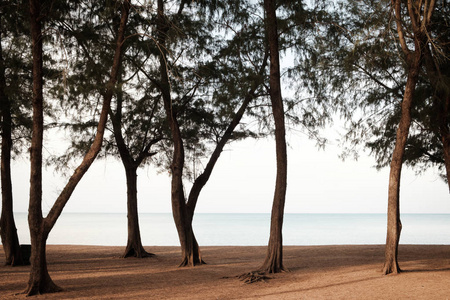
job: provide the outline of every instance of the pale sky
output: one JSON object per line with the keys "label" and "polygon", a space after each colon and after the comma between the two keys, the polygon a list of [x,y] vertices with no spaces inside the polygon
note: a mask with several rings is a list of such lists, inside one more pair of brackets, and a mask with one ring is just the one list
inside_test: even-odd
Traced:
{"label": "pale sky", "polygon": [[[288,156],[288,186],[285,213],[386,213],[387,207],[388,168],[378,171],[373,168],[374,160],[364,155],[357,161],[349,159],[343,162],[338,158],[339,148],[333,144],[326,146],[325,151],[316,149],[313,141],[299,135],[288,135],[290,145]],[[210,179],[200,196],[196,212],[201,213],[270,213],[275,183],[275,146],[272,138],[265,140],[248,140],[231,144],[222,154]],[[77,187],[63,212],[94,212],[117,213],[126,212],[126,185],[123,167],[119,161],[109,159],[96,161]],[[450,199],[447,185],[439,177],[435,170],[430,170],[418,178],[411,169],[404,167],[401,188],[401,213],[450,213]],[[153,167],[149,166],[139,170],[138,185],[139,213],[171,213],[170,194],[170,179],[168,174],[157,174]],[[16,212],[26,212],[28,208],[29,180],[29,172],[28,161],[23,160],[13,163],[14,208]],[[65,179],[48,168],[44,176],[44,193],[43,210],[48,211],[65,183]]]}

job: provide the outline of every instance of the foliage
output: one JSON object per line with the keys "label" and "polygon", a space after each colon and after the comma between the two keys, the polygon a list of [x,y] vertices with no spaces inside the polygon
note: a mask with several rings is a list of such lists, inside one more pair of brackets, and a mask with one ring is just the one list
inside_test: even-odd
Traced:
{"label": "foliage", "polygon": [[[389,164],[395,140],[396,128],[400,115],[400,105],[406,80],[406,60],[396,40],[396,26],[390,14],[390,1],[375,2],[371,1],[347,1],[331,6],[316,16],[315,33],[312,40],[314,47],[302,64],[303,69],[309,72],[303,76],[305,84],[317,101],[330,101],[347,123],[347,131],[343,136],[341,142],[345,147],[342,158],[352,155],[356,158],[361,148],[366,149],[375,156],[377,169]],[[433,94],[428,77],[421,75],[414,101],[415,105],[412,112],[413,122],[407,144],[404,163],[413,167],[419,173],[430,167],[435,166],[442,170],[443,166],[442,146],[438,132],[433,127],[432,96]],[[443,25],[448,23],[444,13],[435,19],[435,26],[440,28],[434,32],[432,38],[434,43],[441,44],[438,37],[442,32]]]}
{"label": "foliage", "polygon": [[24,15],[24,1],[19,1],[16,3],[7,3],[2,1],[0,4],[0,12],[1,56],[2,60],[1,65],[2,72],[5,80],[3,89],[10,105],[12,123],[11,125],[14,154],[19,155],[24,154],[27,141],[29,141],[31,134],[30,130],[31,126],[31,108],[28,100],[31,96],[31,58],[28,51],[30,42],[28,22],[25,21],[28,15]]}

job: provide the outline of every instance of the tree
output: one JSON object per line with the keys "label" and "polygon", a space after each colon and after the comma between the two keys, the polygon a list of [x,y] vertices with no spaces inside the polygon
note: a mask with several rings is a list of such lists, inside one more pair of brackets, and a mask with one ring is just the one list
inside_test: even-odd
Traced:
{"label": "tree", "polygon": [[[200,34],[204,29],[190,35],[187,31],[188,25],[193,23],[209,29],[211,21],[203,22],[182,19],[184,5],[182,1],[174,19],[170,18],[164,11],[164,1],[158,1],[158,10],[156,28],[159,50],[160,78],[157,84],[161,92],[173,143],[173,148],[170,167],[172,178],[172,208],[182,250],[182,261],[180,266],[192,266],[204,263],[192,226],[193,217],[200,193],[208,181],[224,147],[229,142],[253,134],[245,130],[236,130],[251,101],[259,97],[264,81],[268,55],[267,49],[254,41],[248,41],[249,36],[255,37],[260,32],[254,24],[245,23],[247,26],[234,30],[227,21],[225,27],[236,34],[222,45],[206,34],[209,44],[220,45],[220,49],[210,50],[201,42],[206,39]],[[196,50],[199,54],[193,57],[212,57],[207,63],[197,59],[193,74],[201,78],[199,82],[193,83],[193,87],[182,93],[177,86],[177,80],[171,81],[169,76],[177,72],[177,78],[186,78],[179,75],[182,67],[175,68],[168,56],[165,49],[171,49],[168,44],[177,28],[186,29],[183,34],[192,38],[196,35]],[[199,174],[189,174],[194,179],[187,200],[184,193],[184,171],[189,171],[186,165],[186,157],[189,152],[197,153],[191,158],[196,161],[198,155],[206,158],[205,168]],[[244,62],[243,57],[248,57],[251,53],[256,56],[249,60]],[[211,150],[210,156],[203,153],[205,148]],[[243,74],[248,75],[247,83],[242,80]],[[246,14],[241,11],[241,15],[232,17],[242,18]],[[211,11],[217,12],[217,7],[210,7]],[[184,96],[172,98],[172,94]],[[188,141],[194,139],[194,145]],[[224,29],[215,27],[219,31]]]}
{"label": "tree", "polygon": [[6,258],[6,265],[19,265],[23,264],[17,232],[13,214],[13,197],[12,190],[11,167],[12,137],[12,128],[11,105],[9,98],[6,93],[5,66],[2,53],[3,52],[1,44],[1,32],[0,34],[0,107],[2,120],[1,125],[2,130],[1,133],[2,140],[1,155],[1,174],[2,196],[2,210],[0,222],[1,238]]}
{"label": "tree", "polygon": [[[141,241],[137,203],[137,169],[149,161],[149,157],[157,153],[153,148],[162,137],[162,122],[160,102],[155,95],[155,88],[146,81],[144,65],[156,48],[148,43],[144,37],[151,36],[149,23],[145,16],[152,8],[152,4],[140,6],[130,13],[123,49],[124,54],[121,64],[117,86],[109,114],[111,122],[108,122],[104,138],[105,149],[99,154],[99,158],[116,157],[121,159],[125,171],[127,190],[127,208],[128,232],[127,245],[122,257],[147,257],[152,255],[144,250]],[[119,21],[117,17],[117,3],[113,2],[106,6],[102,3],[90,2],[79,6],[76,13],[55,22],[59,32],[63,35],[67,45],[66,51],[72,53],[67,64],[72,68],[52,91],[55,97],[61,98],[61,112],[65,117],[66,122],[61,122],[59,115],[53,126],[70,130],[71,147],[61,155],[55,155],[48,161],[57,166],[59,171],[66,172],[70,163],[75,159],[83,156],[89,147],[92,139],[90,133],[95,130],[96,122],[91,117],[99,108],[95,98],[102,94],[104,87],[103,78],[107,76],[112,63],[110,58],[114,55],[115,31]],[[74,109],[78,114],[73,114]]]}
{"label": "tree", "polygon": [[[119,72],[118,84],[114,91],[115,96],[109,112],[111,123],[107,123],[107,130],[104,137],[105,149],[99,156],[103,158],[112,156],[120,158],[125,170],[127,189],[127,206],[128,234],[127,245],[122,257],[147,257],[152,255],[144,250],[141,241],[137,204],[137,169],[156,153],[151,149],[162,137],[161,129],[160,104],[154,94],[154,89],[142,79],[143,67],[149,55],[156,47],[151,47],[140,37],[149,35],[147,21],[141,14],[145,14],[145,8],[151,10],[152,4],[131,11],[128,23],[123,49],[124,54]],[[56,97],[63,98],[61,106],[69,122],[54,121],[56,126],[71,130],[71,148],[61,155],[53,157],[50,161],[62,171],[66,171],[69,162],[85,153],[89,146],[92,138],[89,134],[96,126],[90,115],[98,109],[98,102],[91,100],[103,93],[103,78],[108,75],[114,48],[109,46],[115,43],[115,32],[118,23],[117,12],[117,3],[111,3],[107,6],[101,3],[85,3],[78,9],[78,13],[56,22],[58,29],[70,43],[68,51],[75,53],[73,61],[68,62],[74,67],[60,84],[70,91],[68,96],[58,85],[53,91]],[[75,109],[79,113],[74,116],[71,112]]]}
{"label": "tree", "polygon": [[109,80],[106,86],[102,108],[95,137],[90,149],[86,154],[81,163],[76,169],[52,207],[45,219],[42,214],[42,167],[43,127],[43,49],[42,18],[46,15],[42,9],[40,0],[30,0],[30,19],[32,43],[33,71],[33,126],[32,141],[30,150],[31,156],[30,195],[28,220],[30,229],[31,243],[31,268],[28,286],[24,293],[31,295],[60,291],[60,289],[52,280],[47,270],[46,255],[46,241],[48,236],[75,188],[94,160],[101,148],[105,128],[110,104],[113,94],[113,90],[117,80],[120,65],[125,28],[131,3],[125,1],[122,5],[122,12],[120,24],[117,35],[116,49],[114,57],[114,61]]}
{"label": "tree", "polygon": [[[318,31],[324,31],[315,38],[316,51],[311,52],[311,59],[304,69],[311,70],[311,75],[306,77],[310,87],[320,98],[332,98],[344,117],[350,124],[350,128],[343,139],[352,143],[351,151],[361,145],[371,150],[375,157],[379,168],[390,165],[390,173],[388,203],[388,229],[386,247],[386,262],[383,270],[385,274],[398,272],[397,253],[401,227],[399,203],[400,179],[402,165],[405,162],[412,166],[418,166],[420,170],[432,165],[441,165],[443,161],[437,132],[429,122],[434,119],[430,112],[430,92],[420,75],[424,52],[429,42],[426,38],[434,6],[434,1],[421,3],[408,1],[408,9],[399,1],[386,2],[358,1],[339,2],[337,7],[323,11],[318,20]],[[389,18],[396,22],[386,22]],[[420,4],[421,8],[414,8]],[[397,35],[396,40],[391,38]],[[412,51],[407,48],[414,47]]]}
{"label": "tree", "polygon": [[[1,123],[1,136],[2,140],[1,153],[1,174],[2,196],[2,209],[0,223],[0,231],[5,257],[6,265],[16,266],[27,262],[23,260],[20,248],[18,236],[13,214],[13,200],[11,170],[11,162],[12,158],[15,153],[20,153],[23,147],[22,142],[28,138],[29,128],[29,120],[27,116],[28,109],[23,100],[28,97],[29,89],[26,87],[30,81],[26,74],[28,65],[26,59],[23,55],[25,46],[24,38],[25,27],[17,24],[24,20],[21,11],[23,8],[23,2],[16,5],[1,3],[0,8],[1,12],[0,23],[0,101]],[[9,50],[3,49],[4,44]]]}
{"label": "tree", "polygon": [[[118,151],[125,169],[127,184],[127,203],[128,237],[126,249],[122,257],[127,257],[132,256],[140,258],[152,256],[153,254],[146,252],[142,245],[138,220],[137,189],[137,169],[143,163],[145,159],[152,156],[157,153],[150,152],[152,146],[162,139],[158,134],[159,125],[155,128],[151,128],[152,124],[151,120],[155,118],[154,114],[158,106],[158,101],[153,101],[153,103],[148,103],[148,99],[142,99],[145,104],[140,103],[141,106],[146,106],[144,112],[150,112],[147,116],[150,124],[133,124],[138,126],[133,126],[129,122],[136,118],[138,110],[134,109],[131,110],[132,114],[128,114],[127,120],[129,125],[127,129],[130,136],[128,139],[134,141],[133,148],[127,146],[122,132],[123,124],[123,96],[120,90],[117,94],[117,105],[115,113],[110,112],[113,127],[113,131]],[[133,157],[133,150],[138,153],[136,158]],[[145,127],[143,136],[138,133]],[[137,118],[142,122],[145,118]],[[154,108],[149,110],[151,104]],[[156,129],[156,133],[152,131]]]}
{"label": "tree", "polygon": [[158,0],[157,5],[157,15],[156,19],[157,41],[160,48],[159,56],[160,74],[160,80],[159,84],[166,113],[172,137],[173,149],[173,155],[171,167],[171,176],[172,174],[171,189],[172,211],[179,237],[182,250],[182,256],[183,260],[180,266],[192,266],[203,263],[200,252],[191,227],[189,223],[188,213],[183,188],[183,172],[185,156],[183,141],[179,123],[177,119],[177,113],[174,108],[171,92],[168,72],[167,55],[165,51],[167,35],[170,28],[170,25],[165,14],[164,4],[164,0]]}
{"label": "tree", "polygon": [[[411,108],[413,104],[414,94],[419,75],[424,53],[429,41],[427,35],[435,5],[435,1],[415,3],[415,1],[409,0],[407,4],[407,9],[403,6],[400,0],[392,0],[392,7],[397,29],[399,43],[404,54],[408,69],[408,75],[402,102],[401,105],[401,115],[397,131],[396,141],[390,166],[388,197],[388,228],[386,241],[385,258],[385,263],[383,269],[383,274],[396,273],[400,272],[397,259],[400,234],[401,230],[400,211],[399,203],[400,199],[400,184],[401,172],[406,143],[411,122]],[[413,50],[409,50],[412,44],[408,45],[406,30],[410,35],[414,46]],[[409,24],[407,28],[405,24]]]}
{"label": "tree", "polygon": [[446,179],[450,189],[450,113],[449,109],[450,101],[450,60],[447,55],[450,51],[450,43],[449,39],[450,31],[449,23],[450,7],[443,2],[437,2],[435,11],[430,22],[430,34],[432,41],[432,47],[426,47],[424,51],[425,72],[432,89],[431,93],[432,97],[432,110],[430,114],[437,116],[436,122],[433,122],[433,132],[437,132],[441,140],[446,173]]}
{"label": "tree", "polygon": [[282,237],[282,230],[284,211],[287,183],[287,155],[285,135],[285,123],[283,103],[281,92],[280,71],[280,65],[278,39],[276,8],[275,1],[271,0],[265,0],[264,5],[266,16],[266,24],[267,36],[270,52],[270,96],[275,124],[276,155],[277,167],[277,172],[275,190],[272,210],[270,236],[267,255],[265,260],[261,268],[262,271],[268,273],[276,273],[285,271],[283,264]]}

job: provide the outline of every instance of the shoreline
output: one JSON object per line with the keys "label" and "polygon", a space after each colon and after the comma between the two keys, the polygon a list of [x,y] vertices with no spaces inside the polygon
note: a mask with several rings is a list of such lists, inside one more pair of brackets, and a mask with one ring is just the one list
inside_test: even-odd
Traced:
{"label": "shoreline", "polygon": [[[151,258],[139,259],[133,258],[119,259],[125,246],[47,245],[48,268],[50,275],[56,284],[63,288],[63,292],[40,296],[36,298],[55,299],[219,299],[307,299],[313,298],[354,299],[408,298],[423,299],[448,299],[450,294],[450,245],[401,245],[399,247],[399,264],[404,272],[398,275],[380,275],[384,258],[384,245],[339,245],[317,246],[284,246],[284,263],[290,272],[269,275],[270,281],[246,284],[236,278],[238,275],[255,270],[262,264],[266,253],[266,246],[204,246],[200,248],[207,264],[192,268],[177,268],[181,258],[180,248],[176,246],[145,246],[146,250],[157,255]],[[0,299],[24,299],[24,295],[13,295],[25,289],[29,273],[29,266],[15,267],[5,267],[3,249],[1,249],[0,268]]]}

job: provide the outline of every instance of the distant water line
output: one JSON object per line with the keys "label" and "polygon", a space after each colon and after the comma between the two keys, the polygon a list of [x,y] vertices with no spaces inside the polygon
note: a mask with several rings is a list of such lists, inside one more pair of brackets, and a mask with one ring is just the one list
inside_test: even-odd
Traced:
{"label": "distant water line", "polygon": [[[352,244],[381,244],[385,243],[386,227],[386,214],[286,214],[283,229],[283,239],[285,245],[329,245]],[[234,245],[238,246],[251,245],[267,245],[269,236],[270,214],[216,214],[200,213],[195,215],[194,222],[194,231],[200,245],[207,246]],[[125,213],[112,214],[96,213],[63,213],[50,234],[48,244],[100,245],[111,246],[125,246],[127,239],[127,217]],[[400,244],[450,244],[450,214],[402,214],[402,220],[403,226]],[[150,246],[179,246],[179,241],[171,213],[144,213],[139,216],[140,226],[143,244]],[[25,244],[30,243],[27,219],[27,213],[15,213],[20,243]]]}

